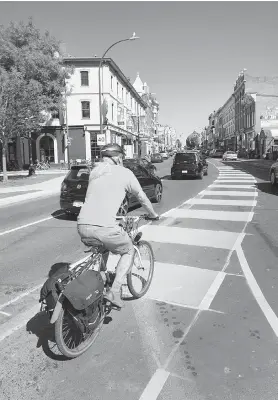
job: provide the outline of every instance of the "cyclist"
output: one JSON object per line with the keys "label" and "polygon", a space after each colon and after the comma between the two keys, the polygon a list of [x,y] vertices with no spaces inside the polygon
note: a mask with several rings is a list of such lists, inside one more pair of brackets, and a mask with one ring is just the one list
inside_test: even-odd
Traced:
{"label": "cyclist", "polygon": [[[123,148],[117,144],[107,144],[101,149],[102,161],[92,171],[89,177],[89,182],[85,200],[78,217],[78,231],[83,243],[87,245],[95,245],[101,242],[105,248],[113,253],[121,255],[116,270],[116,276],[111,289],[105,296],[108,300],[119,308],[123,308],[124,304],[121,299],[121,287],[130,268],[134,252],[134,248],[130,238],[123,228],[116,224],[115,217],[127,192],[133,194],[147,211],[150,219],[158,219],[159,217],[154,210],[152,205],[132,171],[123,166],[123,161],[125,154]],[[105,261],[107,262],[108,255]]]}

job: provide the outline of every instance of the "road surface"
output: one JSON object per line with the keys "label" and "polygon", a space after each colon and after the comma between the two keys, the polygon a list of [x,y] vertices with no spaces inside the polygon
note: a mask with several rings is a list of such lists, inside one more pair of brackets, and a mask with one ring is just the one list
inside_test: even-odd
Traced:
{"label": "road surface", "polygon": [[[155,273],[150,290],[143,299],[127,303],[122,312],[114,312],[93,347],[81,357],[70,361],[64,360],[51,340],[53,332],[45,316],[39,312],[38,298],[40,286],[46,278],[50,267],[55,263],[76,261],[84,255],[76,229],[76,220],[67,218],[59,209],[59,198],[55,196],[6,207],[0,210],[1,231],[0,298],[0,399],[25,400],[49,399],[116,400],[277,400],[278,384],[277,337],[278,333],[277,270],[277,216],[278,206],[276,193],[261,190],[268,185],[262,178],[257,179],[239,163],[225,164],[217,160],[210,160],[209,175],[202,180],[171,181],[170,176],[171,159],[157,165],[159,176],[163,177],[164,192],[162,202],[154,208],[163,216],[161,220],[145,228],[142,236],[152,242],[156,258]],[[140,214],[141,209],[135,209],[131,214]]]}

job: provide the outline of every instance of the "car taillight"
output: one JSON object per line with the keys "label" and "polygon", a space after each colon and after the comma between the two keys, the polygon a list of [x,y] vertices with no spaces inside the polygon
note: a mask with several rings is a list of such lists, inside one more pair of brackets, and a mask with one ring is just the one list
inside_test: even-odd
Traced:
{"label": "car taillight", "polygon": [[62,193],[63,192],[67,191],[67,184],[64,182],[62,182],[61,189]]}

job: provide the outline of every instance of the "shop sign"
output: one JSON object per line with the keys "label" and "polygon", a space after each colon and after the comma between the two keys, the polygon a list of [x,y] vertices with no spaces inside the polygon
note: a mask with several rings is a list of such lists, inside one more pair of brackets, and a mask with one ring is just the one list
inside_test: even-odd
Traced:
{"label": "shop sign", "polygon": [[105,145],[105,134],[97,134],[97,144],[98,146],[102,146]]}

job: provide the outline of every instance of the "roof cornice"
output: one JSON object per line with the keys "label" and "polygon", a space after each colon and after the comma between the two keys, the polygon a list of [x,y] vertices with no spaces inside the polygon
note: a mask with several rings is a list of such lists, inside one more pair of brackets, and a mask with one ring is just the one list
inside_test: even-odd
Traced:
{"label": "roof cornice", "polygon": [[[148,105],[141,97],[119,67],[118,66],[111,58],[104,58],[103,61],[104,66],[106,64],[110,66],[114,73],[116,73],[122,82],[129,90],[134,96],[138,102],[142,107],[146,109]],[[84,66],[84,63],[91,65],[95,65],[96,63],[97,67],[100,63],[101,59],[100,57],[67,57],[63,59],[63,63],[74,66],[78,66],[78,64],[83,64]]]}

